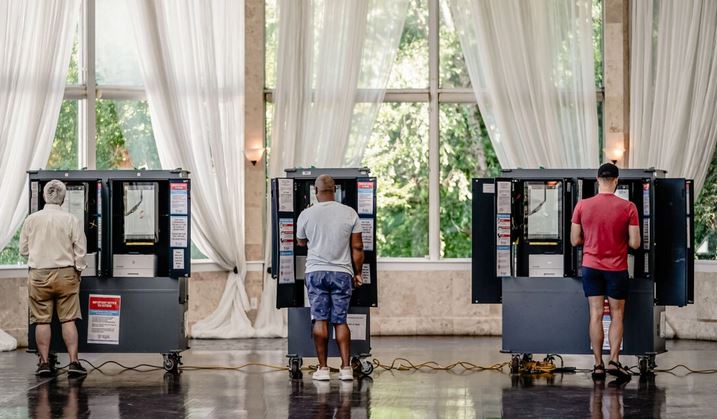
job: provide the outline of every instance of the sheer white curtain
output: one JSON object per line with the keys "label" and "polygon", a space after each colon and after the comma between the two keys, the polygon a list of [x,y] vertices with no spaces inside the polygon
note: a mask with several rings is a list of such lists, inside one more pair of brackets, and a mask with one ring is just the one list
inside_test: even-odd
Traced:
{"label": "sheer white curtain", "polygon": [[503,168],[536,168],[595,167],[599,159],[598,130],[593,58],[591,4],[590,0],[531,0],[450,0],[450,10],[458,33],[476,98],[498,158]]}
{"label": "sheer white curtain", "polygon": [[[0,78],[0,198],[0,219],[4,221],[0,228],[0,249],[4,248],[22,223],[28,211],[26,170],[44,168],[48,159],[62,101],[74,35],[80,10],[80,0],[49,0],[43,2],[21,1],[0,1]],[[0,350],[12,350],[16,345],[14,339],[0,330]]]}
{"label": "sheer white curtain", "polygon": [[629,162],[631,167],[655,167],[667,170],[670,177],[694,178],[697,193],[702,188],[717,142],[717,2],[709,0],[640,0],[631,3],[631,42],[630,143]]}
{"label": "sheer white curtain", "polygon": [[[280,0],[278,9],[279,31],[277,82],[274,94],[274,118],[269,173],[271,177],[282,176],[286,167],[341,167],[347,164],[360,165],[363,152],[384,94],[391,67],[395,59],[407,12],[408,0]],[[286,334],[285,315],[275,308],[276,296],[276,281],[267,275],[264,282],[264,289],[255,327],[259,336],[282,336]],[[267,237],[266,256],[270,256],[270,237]]]}
{"label": "sheer white curtain", "polygon": [[244,282],[246,273],[244,221],[244,2],[235,0],[212,0],[208,1],[186,0],[130,0],[144,82],[146,88],[160,160],[164,168],[182,167],[192,172],[192,238],[201,251],[229,272],[226,287],[218,307],[210,316],[194,325],[190,335],[201,338],[228,338],[253,337],[254,330],[246,314],[249,304]]}

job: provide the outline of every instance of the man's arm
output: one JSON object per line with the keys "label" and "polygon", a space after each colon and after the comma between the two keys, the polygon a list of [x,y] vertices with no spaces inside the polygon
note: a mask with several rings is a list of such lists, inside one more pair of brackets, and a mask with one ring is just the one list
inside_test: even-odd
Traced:
{"label": "man's arm", "polygon": [[20,255],[26,259],[29,255],[29,235],[27,229],[27,222],[25,222],[22,227],[20,236],[19,247]]}
{"label": "man's arm", "polygon": [[307,239],[301,239],[297,238],[297,242],[298,246],[305,247],[307,246]]}
{"label": "man's arm", "polygon": [[297,220],[296,225],[296,238],[298,246],[305,247],[307,246],[306,226],[306,212],[302,211]]}
{"label": "man's arm", "polygon": [[629,246],[633,249],[639,249],[639,248],[641,244],[641,240],[640,227],[636,225],[630,225],[629,228]]}
{"label": "man's arm", "polygon": [[73,225],[72,232],[73,252],[75,269],[80,272],[84,270],[87,266],[85,258],[87,249],[86,236],[84,230],[79,222],[80,221],[73,217],[74,222],[71,224]]}
{"label": "man's arm", "polygon": [[582,228],[580,224],[572,223],[571,226],[571,230],[570,237],[572,246],[576,247],[581,245],[585,242],[584,241],[582,234]]}
{"label": "man's arm", "polygon": [[629,210],[629,238],[628,245],[633,249],[638,249],[641,244],[641,238],[640,231],[638,214],[637,209],[634,203],[630,203]]}
{"label": "man's arm", "polygon": [[351,233],[351,244],[352,258],[354,270],[354,286],[361,286],[362,278],[361,279],[364,257],[362,235],[361,233]]}

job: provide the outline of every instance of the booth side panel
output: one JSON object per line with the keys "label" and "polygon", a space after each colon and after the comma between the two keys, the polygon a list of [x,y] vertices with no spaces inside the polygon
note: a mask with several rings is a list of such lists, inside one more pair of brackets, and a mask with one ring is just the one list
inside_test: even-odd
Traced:
{"label": "booth side panel", "polygon": [[377,282],[376,229],[376,193],[377,181],[375,177],[369,178],[356,178],[357,190],[357,198],[356,207],[360,222],[362,226],[362,237],[364,244],[364,259],[362,273],[364,284],[354,290],[351,305],[355,307],[377,307],[377,292],[378,286]]}
{"label": "booth side panel", "polygon": [[472,298],[473,304],[500,303],[502,295],[501,279],[496,276],[496,226],[495,203],[495,179],[473,179],[472,192],[473,199],[472,214]]}
{"label": "booth side panel", "polygon": [[303,281],[296,281],[296,271],[295,252],[296,246],[295,239],[296,217],[295,184],[294,179],[284,178],[272,179],[272,228],[274,232],[272,243],[272,256],[276,258],[272,263],[272,274],[276,276],[278,282],[276,308],[299,307],[304,306],[303,289]]}
{"label": "booth side panel", "polygon": [[656,269],[655,273],[656,287],[656,304],[668,306],[684,306],[690,303],[688,296],[689,266],[694,263],[689,257],[688,224],[689,226],[688,211],[687,189],[685,179],[655,179],[655,257]]}

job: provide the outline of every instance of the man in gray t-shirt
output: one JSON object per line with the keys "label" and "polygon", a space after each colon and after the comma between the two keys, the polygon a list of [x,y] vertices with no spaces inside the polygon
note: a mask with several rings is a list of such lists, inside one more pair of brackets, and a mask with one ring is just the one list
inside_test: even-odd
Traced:
{"label": "man in gray t-shirt", "polygon": [[313,324],[313,334],[320,368],[312,375],[315,380],[329,380],[330,376],[327,364],[328,338],[328,320],[334,325],[336,338],[341,355],[342,363],[339,376],[340,380],[353,380],[353,374],[349,358],[350,332],[346,320],[353,286],[359,287],[362,281],[361,274],[364,256],[359,217],[354,209],[335,201],[335,181],[328,175],[320,175],[315,182],[317,204],[304,210],[298,218],[296,234],[299,246],[308,246],[305,283],[307,288]]}

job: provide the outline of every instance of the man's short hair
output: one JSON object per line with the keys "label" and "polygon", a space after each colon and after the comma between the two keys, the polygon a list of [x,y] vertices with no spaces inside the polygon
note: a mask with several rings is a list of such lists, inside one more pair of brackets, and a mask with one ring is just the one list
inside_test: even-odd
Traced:
{"label": "man's short hair", "polygon": [[317,193],[320,192],[329,192],[327,191],[334,192],[335,190],[335,183],[334,179],[330,176],[325,174],[319,176],[315,181],[314,185],[316,189]]}
{"label": "man's short hair", "polygon": [[598,170],[597,177],[605,179],[613,179],[619,177],[619,170],[617,166],[611,163],[602,164]]}
{"label": "man's short hair", "polygon": [[62,205],[64,201],[66,193],[66,187],[64,183],[58,180],[50,180],[44,187],[43,192],[43,196],[46,204]]}

